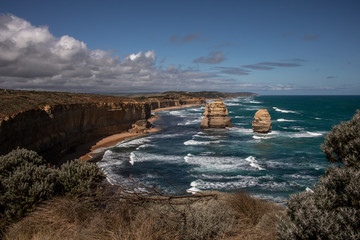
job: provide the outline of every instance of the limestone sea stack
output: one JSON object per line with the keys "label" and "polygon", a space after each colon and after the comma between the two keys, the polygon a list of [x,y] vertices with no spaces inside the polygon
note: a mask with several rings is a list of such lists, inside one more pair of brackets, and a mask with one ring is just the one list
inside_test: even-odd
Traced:
{"label": "limestone sea stack", "polygon": [[201,128],[221,128],[232,127],[231,119],[228,115],[228,111],[223,101],[219,100],[216,101],[208,104],[207,104],[205,109],[204,116],[201,123]]}
{"label": "limestone sea stack", "polygon": [[271,129],[272,128],[271,117],[267,109],[259,109],[255,114],[254,119],[252,123],[252,128],[254,132],[263,133],[268,133]]}

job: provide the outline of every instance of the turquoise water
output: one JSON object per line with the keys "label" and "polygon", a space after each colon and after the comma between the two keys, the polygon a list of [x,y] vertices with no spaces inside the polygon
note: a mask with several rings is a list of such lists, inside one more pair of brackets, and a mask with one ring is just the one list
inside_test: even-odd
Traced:
{"label": "turquoise water", "polygon": [[[325,158],[320,148],[327,132],[331,130],[332,126],[351,119],[356,110],[360,108],[360,96],[260,96],[256,97],[238,98],[224,101],[229,111],[234,127],[225,129],[200,130],[200,123],[205,106],[193,107],[177,110],[165,111],[156,113],[161,117],[155,123],[162,131],[138,138],[129,139],[106,151],[102,159],[98,164],[106,173],[110,182],[130,185],[134,180],[149,186],[155,186],[170,193],[176,193],[195,192],[205,190],[214,190],[227,191],[244,189],[258,197],[280,202],[288,198],[290,194],[299,192],[312,187],[329,164]],[[252,119],[256,111],[262,108],[267,108],[272,118],[272,131],[268,134],[261,134],[253,133],[251,126]]]}

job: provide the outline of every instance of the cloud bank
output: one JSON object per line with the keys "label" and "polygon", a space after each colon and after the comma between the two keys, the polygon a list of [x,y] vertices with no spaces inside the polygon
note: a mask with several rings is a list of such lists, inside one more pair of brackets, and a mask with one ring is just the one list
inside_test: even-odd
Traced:
{"label": "cloud bank", "polygon": [[[0,16],[0,88],[24,88],[51,90],[98,92],[137,91],[159,91],[183,89],[185,85],[189,89],[199,89],[205,84],[213,85],[215,89],[222,80],[216,75],[190,70],[173,69],[175,67],[169,67],[165,70],[156,67],[156,53],[152,50],[128,55],[122,58],[118,56],[114,57],[108,52],[101,50],[90,50],[85,43],[67,35],[57,38],[51,34],[46,26],[36,27],[25,20],[12,15]],[[187,36],[186,41],[190,40],[191,36]]]}
{"label": "cloud bank", "polygon": [[[178,90],[195,91],[204,90],[227,91],[278,91],[300,89],[292,85],[248,83],[242,82],[237,78],[250,74],[251,70],[235,67],[212,67],[217,72],[202,72],[193,68],[183,69],[174,65],[170,65],[166,67],[157,66],[157,57],[154,50],[129,54],[123,57],[112,55],[113,53],[97,49],[95,50],[89,49],[85,43],[67,35],[56,37],[51,34],[47,26],[34,26],[27,21],[13,15],[0,15],[0,88],[52,90],[59,91],[88,92],[104,92],[112,93],[129,91],[134,92],[158,92],[170,90]],[[252,65],[242,66],[252,70],[269,70],[280,67],[296,67],[301,65],[297,63],[262,62]],[[221,51],[212,51],[208,55],[195,59],[193,63],[218,64],[226,60]],[[175,35],[169,40],[185,42],[193,41],[199,38],[199,34],[190,34],[180,38]],[[165,59],[158,61],[163,64]],[[236,78],[228,78],[232,75]]]}

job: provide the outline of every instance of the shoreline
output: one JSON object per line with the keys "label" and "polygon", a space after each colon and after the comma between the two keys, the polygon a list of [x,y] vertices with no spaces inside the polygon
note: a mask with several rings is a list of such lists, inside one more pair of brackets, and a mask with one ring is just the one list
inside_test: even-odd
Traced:
{"label": "shoreline", "polygon": [[[103,153],[108,149],[115,146],[120,142],[121,142],[127,139],[136,137],[146,135],[150,133],[159,131],[162,129],[158,127],[153,127],[155,128],[151,128],[149,131],[142,133],[131,133],[127,131],[125,131],[105,137],[95,143],[91,146],[90,151],[80,157],[81,161],[88,161],[92,160],[94,156]],[[205,104],[188,104],[186,105],[175,106],[171,107],[159,108],[151,111],[152,114],[158,112],[162,111],[179,109],[196,106],[201,106]],[[159,116],[157,115],[152,115],[148,120],[151,124],[159,118]]]}

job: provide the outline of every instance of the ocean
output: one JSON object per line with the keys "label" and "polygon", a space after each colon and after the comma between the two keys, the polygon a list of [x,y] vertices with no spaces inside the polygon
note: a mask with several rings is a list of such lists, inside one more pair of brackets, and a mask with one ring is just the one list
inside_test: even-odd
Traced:
{"label": "ocean", "polygon": [[[207,190],[229,191],[240,190],[245,190],[256,197],[281,203],[292,194],[311,188],[325,172],[326,167],[330,165],[322,152],[320,147],[331,128],[341,122],[350,120],[355,113],[356,109],[360,109],[360,96],[256,96],[224,100],[233,124],[233,128],[200,130],[200,124],[205,107],[201,106],[158,112],[159,118],[154,124],[163,130],[136,138],[128,139],[107,150],[97,164],[106,174],[109,182],[129,186],[137,182],[149,187],[155,187],[170,194],[189,193]],[[270,113],[272,120],[272,131],[267,134],[253,133],[251,125],[255,112],[265,107]]]}

